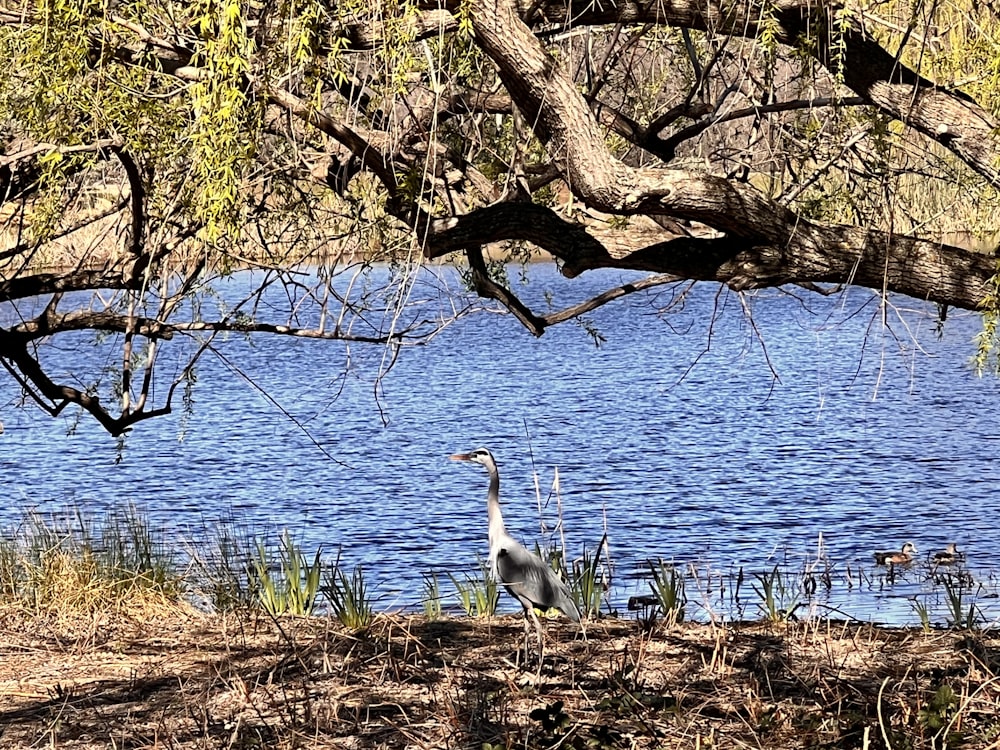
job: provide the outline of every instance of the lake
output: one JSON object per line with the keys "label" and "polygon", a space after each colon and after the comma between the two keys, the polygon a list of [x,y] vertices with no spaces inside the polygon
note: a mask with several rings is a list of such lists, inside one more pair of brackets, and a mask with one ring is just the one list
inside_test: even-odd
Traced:
{"label": "lake", "polygon": [[[14,408],[20,394],[10,378],[0,381],[0,459],[8,501],[0,511],[0,527],[10,532],[28,509],[57,517],[73,508],[95,516],[132,502],[181,544],[194,544],[221,518],[230,517],[274,539],[287,528],[305,548],[363,566],[383,608],[419,607],[424,573],[439,573],[446,598],[454,594],[445,574],[471,571],[486,552],[486,473],[480,466],[451,462],[448,455],[485,445],[497,456],[507,530],[530,546],[562,538],[572,556],[595,546],[606,530],[613,573],[610,601],[620,610],[631,595],[649,593],[646,559],[672,561],[690,576],[687,589],[691,617],[757,617],[759,578],[778,565],[793,588],[806,569],[825,574],[810,601],[813,612],[896,624],[917,622],[916,602],[926,603],[939,623],[945,620],[944,593],[924,560],[952,540],[969,553],[968,569],[985,620],[996,619],[998,536],[997,379],[977,376],[970,363],[981,321],[978,315],[953,311],[939,327],[936,307],[900,297],[884,307],[872,293],[854,288],[826,298],[800,290],[769,290],[744,296],[703,284],[669,287],[620,300],[589,315],[587,325],[563,324],[534,339],[509,316],[486,312],[462,319],[422,347],[409,347],[375,387],[386,354],[381,348],[276,337],[232,337],[199,364],[193,418],[178,414],[141,423],[127,439],[120,463],[117,443],[87,418],[50,418],[36,410]],[[525,298],[542,311],[550,293],[563,305],[635,276],[608,270],[565,281],[547,264],[529,266]],[[914,541],[921,561],[891,579],[873,564],[873,549],[895,549]],[[82,337],[53,354],[69,368],[97,364],[106,353]],[[248,281],[239,274],[217,286],[219,295],[237,297]],[[451,289],[459,284],[455,271],[436,269]],[[742,568],[745,580],[737,602],[733,583]],[[502,609],[515,612],[517,603],[503,595]]]}

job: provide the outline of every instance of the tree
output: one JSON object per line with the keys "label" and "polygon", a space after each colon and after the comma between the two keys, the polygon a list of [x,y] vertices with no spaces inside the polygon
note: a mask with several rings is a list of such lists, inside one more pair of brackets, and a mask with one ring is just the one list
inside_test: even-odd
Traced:
{"label": "tree", "polygon": [[[390,345],[424,340],[470,308],[466,300],[433,321],[407,317],[405,301],[424,260],[464,252],[476,294],[502,304],[534,335],[625,294],[668,283],[711,280],[739,291],[792,284],[825,295],[852,284],[986,313],[980,364],[994,352],[998,306],[995,256],[941,241],[955,232],[986,237],[996,229],[1000,167],[1000,9],[978,0],[819,4],[798,0],[748,0],[742,5],[682,0],[457,0],[241,2],[237,0],[38,0],[0,0],[0,50],[11,71],[0,84],[1,301],[11,306],[0,328],[0,360],[29,397],[53,413],[77,403],[116,436],[141,420],[172,410],[175,389],[192,383],[195,363],[220,332],[273,333]],[[648,272],[644,279],[564,310],[542,315],[517,298],[483,252],[499,246],[508,258],[551,255],[569,278],[602,266]],[[46,369],[42,342],[84,331],[110,332],[117,363],[89,379],[59,384]],[[258,271],[240,303],[210,310],[212,280],[246,266]],[[164,376],[159,349],[179,335],[189,341],[183,361]],[[278,287],[287,298],[280,318],[268,319]]]}

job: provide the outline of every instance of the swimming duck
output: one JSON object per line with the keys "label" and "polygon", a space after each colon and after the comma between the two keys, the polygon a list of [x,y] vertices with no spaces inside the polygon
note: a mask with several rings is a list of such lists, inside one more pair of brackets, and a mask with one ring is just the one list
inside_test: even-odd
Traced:
{"label": "swimming duck", "polygon": [[945,550],[935,553],[933,557],[933,563],[936,565],[949,565],[964,561],[966,555],[962,552],[958,551],[956,543],[950,543],[946,545]]}
{"label": "swimming duck", "polygon": [[889,565],[908,564],[912,562],[913,556],[917,551],[916,547],[910,542],[906,542],[902,547],[900,551],[878,552],[874,553],[876,564],[883,565]]}

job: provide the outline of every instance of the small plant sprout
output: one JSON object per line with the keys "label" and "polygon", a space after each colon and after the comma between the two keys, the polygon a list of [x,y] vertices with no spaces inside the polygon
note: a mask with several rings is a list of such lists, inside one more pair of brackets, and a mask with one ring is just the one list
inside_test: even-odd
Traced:
{"label": "small plant sprout", "polygon": [[328,603],[335,618],[345,627],[354,631],[361,631],[367,629],[375,619],[373,605],[361,565],[356,566],[349,577],[341,567],[339,558],[329,571],[321,590]]}
{"label": "small plant sprout", "polygon": [[[917,720],[922,726],[936,737],[947,730],[950,725],[950,719],[954,714],[960,702],[959,697],[949,684],[941,684],[925,705],[918,712]],[[951,743],[944,742],[942,746],[946,747]]]}
{"label": "small plant sprout", "polygon": [[256,592],[259,604],[265,611],[274,616],[283,614],[308,615],[312,613],[319,589],[321,568],[319,549],[310,564],[286,530],[279,543],[277,563],[273,561],[269,551],[263,542],[258,541],[255,556],[251,558],[248,571],[252,590]]}
{"label": "small plant sprout", "polygon": [[932,629],[930,615],[930,611],[926,601],[915,597],[911,601],[911,605],[913,610],[917,615],[920,621],[924,633],[930,633]]}
{"label": "small plant sprout", "polygon": [[778,566],[775,566],[770,572],[753,573],[759,584],[751,584],[758,597],[757,605],[768,622],[775,623],[792,621],[796,619],[795,612],[804,604],[799,600],[798,593],[785,584]]}
{"label": "small plant sprout", "polygon": [[563,701],[558,700],[550,704],[535,709],[530,712],[529,718],[540,723],[543,736],[547,735],[554,740],[561,737],[571,725],[570,716],[563,710],[564,706]]}
{"label": "small plant sprout", "polygon": [[661,558],[655,563],[649,561],[652,578],[650,586],[667,625],[671,627],[683,621],[685,613],[685,606],[687,602],[684,579],[673,564],[664,563]]}
{"label": "small plant sprout", "polygon": [[442,598],[439,581],[436,573],[432,572],[423,574],[423,589],[422,606],[425,617],[429,620],[434,620],[439,619],[442,615]]}
{"label": "small plant sprout", "polygon": [[498,584],[495,577],[489,569],[487,563],[480,559],[479,563],[480,573],[478,577],[465,574],[462,580],[453,574],[449,575],[458,595],[460,605],[467,616],[478,618],[485,617],[491,617],[495,614],[499,599],[499,593]]}

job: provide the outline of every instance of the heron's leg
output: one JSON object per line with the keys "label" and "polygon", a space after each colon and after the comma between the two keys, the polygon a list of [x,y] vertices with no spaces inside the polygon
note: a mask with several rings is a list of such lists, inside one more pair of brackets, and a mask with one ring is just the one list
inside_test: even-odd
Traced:
{"label": "heron's leg", "polygon": [[532,608],[529,606],[524,608],[524,663],[527,664],[529,652],[528,649],[528,645],[530,629],[529,615],[533,617],[534,616]]}
{"label": "heron's leg", "polygon": [[[541,624],[534,612],[533,606],[526,611],[529,612],[534,623],[537,637],[538,649],[538,667],[540,672],[543,657],[544,648],[543,643],[543,633]],[[526,656],[527,654],[527,639],[526,641]]]}

